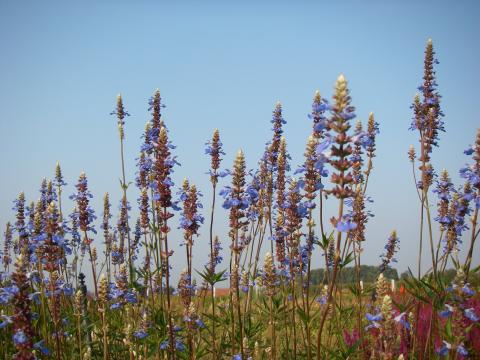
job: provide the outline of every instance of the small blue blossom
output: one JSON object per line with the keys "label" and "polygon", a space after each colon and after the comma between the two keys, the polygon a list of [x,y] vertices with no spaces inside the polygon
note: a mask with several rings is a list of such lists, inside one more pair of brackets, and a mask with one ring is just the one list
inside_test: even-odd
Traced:
{"label": "small blue blossom", "polygon": [[327,304],[327,296],[324,295],[319,297],[315,300],[321,305],[323,305]]}
{"label": "small blue blossom", "polygon": [[201,319],[197,319],[195,322],[198,328],[204,328],[207,326],[204,323]]}
{"label": "small blue blossom", "polygon": [[478,322],[480,319],[480,317],[476,314],[474,309],[473,308],[469,308],[464,311],[465,316],[470,320],[473,322]]}
{"label": "small blue blossom", "polygon": [[468,296],[473,296],[475,293],[475,291],[471,289],[468,285],[469,284],[465,284],[462,288],[462,292]]}
{"label": "small blue blossom", "polygon": [[35,349],[39,350],[43,355],[49,356],[51,353],[50,349],[49,349],[45,346],[45,342],[43,339],[33,345]]}
{"label": "small blue blossom", "polygon": [[462,356],[468,356],[468,352],[464,345],[462,344],[464,343],[460,344],[457,348],[457,353]]}
{"label": "small blue blossom", "polygon": [[383,316],[382,313],[379,313],[375,315],[368,313],[367,312],[366,317],[369,322],[370,320],[370,324],[364,329],[368,330],[372,328],[380,328],[381,326],[379,322],[379,321],[383,320]]}
{"label": "small blue blossom", "polygon": [[369,314],[371,313],[366,313],[366,317],[368,321],[379,321],[383,320],[383,316],[382,313],[379,313],[375,315]]}
{"label": "small blue blossom", "polygon": [[453,314],[454,310],[454,309],[451,305],[447,304],[445,304],[446,309],[441,311],[439,314],[442,318],[446,318],[451,316]]}
{"label": "small blue blossom", "polygon": [[344,216],[343,215],[342,220],[339,220],[336,225],[336,229],[341,232],[347,232],[356,229],[357,225],[355,222],[351,221],[350,217],[346,216]]}
{"label": "small blue blossom", "polygon": [[148,333],[146,331],[142,330],[137,330],[139,331],[135,331],[133,334],[136,338],[141,340],[142,339],[143,339],[148,336]]}
{"label": "small blue blossom", "polygon": [[13,320],[14,316],[1,315],[0,317],[4,320],[0,323],[0,329],[2,329],[9,325],[13,323]]}
{"label": "small blue blossom", "polygon": [[406,313],[404,312],[394,318],[395,321],[402,325],[405,329],[410,330],[410,325],[408,321],[406,319]]}
{"label": "small blue blossom", "polygon": [[12,338],[15,345],[20,345],[26,343],[28,340],[27,336],[25,334],[22,330],[18,330],[13,336]]}
{"label": "small blue blossom", "polygon": [[439,356],[447,356],[449,353],[451,349],[451,344],[447,342],[444,339],[442,346],[436,350],[436,351]]}
{"label": "small blue blossom", "polygon": [[17,286],[15,285],[11,285],[11,286],[0,288],[0,304],[8,304],[15,295],[16,294],[17,294],[19,290]]}

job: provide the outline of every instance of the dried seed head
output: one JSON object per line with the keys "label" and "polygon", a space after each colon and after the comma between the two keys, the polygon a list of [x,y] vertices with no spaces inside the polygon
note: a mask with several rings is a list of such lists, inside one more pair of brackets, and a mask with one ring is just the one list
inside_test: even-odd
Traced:
{"label": "dried seed head", "polygon": [[376,288],[377,298],[381,300],[387,295],[388,295],[390,291],[390,287],[388,281],[384,276],[382,272],[377,279]]}
{"label": "dried seed head", "polygon": [[103,274],[102,273],[99,280],[98,293],[100,303],[104,306],[107,302],[108,300],[108,296],[109,286],[107,277]]}
{"label": "dried seed head", "polygon": [[383,297],[381,310],[384,317],[385,321],[388,321],[392,320],[392,301],[390,296],[388,295],[386,295]]}
{"label": "dried seed head", "polygon": [[415,149],[413,145],[410,145],[409,148],[408,152],[408,156],[411,162],[415,162],[414,161],[416,157]]}
{"label": "dried seed head", "polygon": [[80,315],[82,310],[83,298],[83,294],[81,290],[78,290],[75,295],[75,308],[78,315]]}
{"label": "dried seed head", "polygon": [[263,284],[266,289],[266,294],[269,296],[273,296],[276,290],[277,276],[275,267],[272,255],[270,252],[267,252],[264,259],[264,265]]}

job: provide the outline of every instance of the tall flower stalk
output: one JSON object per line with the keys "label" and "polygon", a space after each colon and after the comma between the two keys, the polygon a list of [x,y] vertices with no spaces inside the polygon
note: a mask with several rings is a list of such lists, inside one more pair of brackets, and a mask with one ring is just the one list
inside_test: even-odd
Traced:
{"label": "tall flower stalk", "polygon": [[[327,191],[339,200],[338,217],[332,219],[332,223],[337,231],[335,255],[332,274],[329,284],[327,299],[327,303],[331,305],[333,291],[336,283],[336,279],[341,259],[341,246],[343,233],[352,229],[354,225],[344,218],[344,200],[354,195],[352,188],[353,178],[351,171],[352,163],[350,157],[353,151],[351,143],[351,137],[347,134],[351,126],[350,122],[355,116],[355,109],[351,104],[351,98],[349,94],[349,90],[344,76],[340,75],[337,80],[335,87],[334,102],[332,108],[332,114],[329,120],[329,128],[332,132],[332,137],[333,143],[331,149],[331,156],[329,160],[330,165],[334,168],[331,178],[332,183],[335,184],[333,188]],[[321,360],[321,342],[323,329],[328,312],[327,309],[322,312],[317,339],[317,359]]]}
{"label": "tall flower stalk", "polygon": [[175,359],[175,344],[172,314],[172,309],[170,285],[170,264],[169,259],[173,253],[169,250],[168,241],[168,233],[171,231],[168,225],[168,221],[174,214],[170,212],[174,205],[172,202],[172,193],[171,188],[173,184],[170,177],[173,167],[176,163],[175,159],[171,155],[170,150],[172,146],[168,140],[168,136],[166,128],[162,126],[159,132],[155,150],[155,161],[153,167],[153,172],[155,184],[155,192],[154,196],[156,211],[161,221],[160,226],[160,237],[163,241],[163,246],[164,252],[161,254],[164,266],[166,284],[167,310],[166,312],[168,324],[169,348],[169,352],[173,359]]}
{"label": "tall flower stalk", "polygon": [[9,269],[9,267],[12,261],[11,257],[12,237],[12,230],[10,222],[7,222],[6,227],[4,234],[4,241],[3,254],[2,261],[4,268],[5,273],[8,273]]}
{"label": "tall flower stalk", "polygon": [[[221,155],[225,155],[220,138],[219,130],[215,128],[211,141],[207,142],[206,145],[205,153],[211,157],[211,164],[209,172],[210,176],[210,181],[212,185],[212,197],[209,232],[210,250],[210,257],[209,264],[210,276],[215,276],[216,259],[215,252],[218,252],[218,249],[215,249],[214,235],[214,218],[216,199],[216,189],[219,178],[227,175],[227,172],[220,171],[220,164],[222,160]],[[213,355],[216,356],[216,344],[215,307],[214,284],[212,281],[211,290],[212,314],[213,321],[212,322],[212,333]]]}
{"label": "tall flower stalk", "polygon": [[412,107],[414,113],[414,117],[410,129],[419,131],[420,142],[419,161],[420,179],[416,185],[420,191],[421,213],[420,236],[418,261],[419,265],[419,278],[421,273],[421,260],[423,248],[424,215],[426,214],[432,262],[432,267],[436,278],[437,276],[437,267],[433,239],[432,225],[428,195],[430,186],[432,182],[434,174],[433,166],[431,164],[431,154],[434,146],[438,146],[439,132],[444,131],[444,125],[442,120],[443,114],[440,107],[440,96],[437,90],[437,83],[434,68],[434,64],[438,64],[431,39],[429,39],[426,46],[425,53],[423,83],[418,89],[421,93],[422,99],[418,93],[415,97]]}
{"label": "tall flower stalk", "polygon": [[[244,332],[243,328],[240,303],[239,272],[239,264],[241,247],[239,242],[240,232],[245,229],[248,224],[245,211],[249,204],[248,197],[245,191],[246,181],[245,182],[246,172],[245,158],[243,151],[239,150],[236,155],[231,173],[232,179],[232,183],[231,187],[226,187],[222,192],[225,197],[224,208],[229,209],[230,231],[232,257],[230,267],[230,298],[232,305],[232,348],[235,353],[236,348],[235,318],[233,308],[236,308],[236,314],[240,339],[243,339]],[[240,353],[243,360],[244,354],[243,342],[239,341]]]}
{"label": "tall flower stalk", "polygon": [[461,169],[460,174],[468,183],[472,188],[472,193],[471,195],[465,191],[463,197],[470,196],[473,198],[474,208],[473,214],[471,218],[471,230],[470,243],[468,252],[464,267],[467,280],[470,273],[470,269],[472,261],[475,243],[480,233],[480,229],[477,229],[480,204],[480,129],[477,129],[475,144],[464,152],[468,155],[472,155],[473,160],[472,164]]}
{"label": "tall flower stalk", "polygon": [[12,275],[12,279],[17,289],[14,296],[13,301],[16,317],[15,315],[13,342],[17,351],[13,359],[32,360],[37,359],[32,351],[34,346],[33,340],[35,333],[32,323],[33,318],[31,308],[31,302],[29,297],[30,285],[27,276],[27,270],[28,258],[25,253],[21,253],[16,260],[14,273]]}
{"label": "tall flower stalk", "polygon": [[88,188],[88,183],[86,175],[83,171],[79,177],[78,181],[76,185],[77,192],[69,197],[71,199],[76,201],[78,214],[78,225],[80,230],[83,234],[83,239],[82,244],[88,251],[90,259],[95,291],[95,296],[98,297],[98,291],[96,269],[96,260],[93,253],[91,244],[94,240],[88,236],[90,231],[96,234],[96,232],[92,223],[96,218],[94,211],[89,204],[91,199],[93,197]]}
{"label": "tall flower stalk", "polygon": [[273,298],[276,292],[276,288],[278,284],[277,277],[277,273],[272,255],[268,252],[267,252],[264,259],[263,284],[266,290],[266,294],[269,298],[269,317],[270,333],[271,355],[272,359],[277,359],[276,343],[275,320],[276,316],[274,316]]}
{"label": "tall flower stalk", "polygon": [[120,150],[121,164],[122,178],[120,182],[122,190],[121,210],[123,219],[121,220],[125,222],[125,231],[128,243],[127,256],[130,280],[130,283],[133,284],[134,278],[134,270],[132,256],[130,228],[128,222],[128,208],[127,191],[129,184],[126,183],[124,151],[124,146],[125,134],[124,129],[125,121],[125,117],[130,115],[124,108],[123,101],[120,93],[117,97],[116,110],[111,113],[112,115],[116,115],[118,127],[120,143]]}

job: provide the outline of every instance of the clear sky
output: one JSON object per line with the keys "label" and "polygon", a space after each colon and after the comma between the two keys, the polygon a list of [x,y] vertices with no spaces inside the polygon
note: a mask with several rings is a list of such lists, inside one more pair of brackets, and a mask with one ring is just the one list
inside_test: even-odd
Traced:
{"label": "clear sky", "polygon": [[[171,139],[178,147],[175,151],[182,166],[175,171],[176,185],[186,176],[204,192],[205,213],[208,217],[210,193],[208,176],[204,175],[209,165],[203,149],[214,128],[218,127],[227,153],[223,166],[230,166],[237,148],[245,149],[249,169],[254,167],[270,134],[271,113],[277,100],[282,101],[286,121],[285,134],[295,165],[300,161],[311,126],[307,116],[315,89],[330,98],[335,79],[342,72],[348,79],[359,119],[365,120],[372,110],[381,128],[369,193],[375,200],[370,209],[377,215],[369,222],[364,263],[376,264],[390,230],[397,229],[400,237],[399,270],[416,265],[419,207],[406,153],[410,144],[417,144],[417,135],[408,130],[412,115],[410,104],[421,79],[425,43],[431,36],[440,61],[437,71],[447,133],[441,135],[440,148],[434,150],[433,161],[438,171],[447,167],[458,185],[458,170],[467,160],[462,151],[474,139],[476,128],[480,126],[478,111],[480,3],[475,1],[175,1],[0,1],[0,165],[1,171],[0,224],[12,219],[11,202],[22,189],[29,200],[37,200],[42,177],[52,177],[56,160],[61,162],[68,185],[65,193],[70,194],[80,172],[84,170],[88,175],[96,210],[100,215],[103,192],[110,191],[116,210],[120,194],[118,179],[120,175],[119,145],[115,118],[108,114],[114,109],[116,93],[122,93],[126,107],[131,114],[126,120],[127,178],[134,180],[134,158],[138,155],[144,123],[149,119],[147,100],[156,88],[160,88],[166,107],[164,113]],[[205,227],[195,245],[194,255],[196,268],[206,261],[208,231]],[[174,267],[177,273],[184,265],[184,251],[176,249]],[[217,233],[225,235],[224,213],[218,212]],[[338,205],[329,199],[326,206],[333,213]],[[134,206],[137,190],[132,188],[128,193]],[[314,265],[322,265],[318,251]],[[180,244],[180,235],[171,240]],[[68,210],[74,205],[65,200]]]}

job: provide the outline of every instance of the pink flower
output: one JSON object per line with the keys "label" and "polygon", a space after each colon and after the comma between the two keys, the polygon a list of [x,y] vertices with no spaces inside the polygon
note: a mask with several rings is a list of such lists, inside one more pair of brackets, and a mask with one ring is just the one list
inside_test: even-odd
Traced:
{"label": "pink flower", "polygon": [[350,331],[344,329],[343,334],[344,340],[347,346],[350,347],[351,347],[356,344],[359,339],[359,333],[357,329],[354,329]]}

